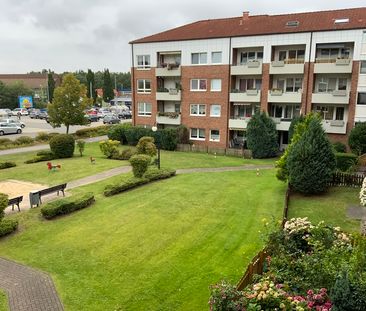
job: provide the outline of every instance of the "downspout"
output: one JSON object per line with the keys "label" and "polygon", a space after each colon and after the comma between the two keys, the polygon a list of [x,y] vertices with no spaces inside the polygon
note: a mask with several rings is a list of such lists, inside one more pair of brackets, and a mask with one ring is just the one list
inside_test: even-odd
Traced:
{"label": "downspout", "polygon": [[227,108],[228,113],[226,122],[227,134],[227,142],[226,146],[229,147],[230,147],[229,142],[230,144],[230,136],[229,121],[231,109],[230,101],[230,97],[231,79],[231,53],[232,55],[231,46],[232,42],[231,44],[232,37],[229,37],[229,67],[228,86],[228,110]]}
{"label": "downspout", "polygon": [[[305,98],[305,108],[304,106],[305,112],[304,111],[303,115],[306,115],[307,111],[308,100],[309,96],[308,97],[309,92],[309,88],[310,74],[311,58],[312,48],[313,36],[313,32],[311,32],[310,43],[309,51],[308,66],[307,78],[307,82]],[[312,93],[312,89],[313,85],[311,85],[311,91]]]}
{"label": "downspout", "polygon": [[134,52],[133,43],[131,44],[132,60],[131,75],[131,79],[132,97],[132,114],[133,122],[132,122],[135,127],[136,123],[136,110],[135,93],[135,87],[134,70]]}

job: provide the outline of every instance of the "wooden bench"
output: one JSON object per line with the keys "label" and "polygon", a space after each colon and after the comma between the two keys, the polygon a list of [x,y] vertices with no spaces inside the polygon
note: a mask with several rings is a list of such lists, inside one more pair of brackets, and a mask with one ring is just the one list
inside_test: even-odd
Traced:
{"label": "wooden bench", "polygon": [[16,205],[18,207],[18,211],[20,211],[20,203],[22,202],[23,198],[23,196],[19,196],[19,197],[12,198],[8,200],[8,206],[12,205],[12,209],[14,212],[14,206]]}
{"label": "wooden bench", "polygon": [[54,186],[41,190],[38,192],[39,196],[39,201],[41,205],[42,203],[42,196],[45,195],[50,194],[56,192],[58,196],[61,191],[64,197],[65,195],[64,191],[67,185],[67,183],[63,183],[65,184],[62,184]]}

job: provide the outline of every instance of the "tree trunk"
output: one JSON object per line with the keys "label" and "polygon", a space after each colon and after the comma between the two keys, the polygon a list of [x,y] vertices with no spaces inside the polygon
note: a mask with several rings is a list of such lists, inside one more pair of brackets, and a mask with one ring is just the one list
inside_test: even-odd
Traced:
{"label": "tree trunk", "polygon": [[69,125],[67,123],[66,128],[66,134],[69,134]]}

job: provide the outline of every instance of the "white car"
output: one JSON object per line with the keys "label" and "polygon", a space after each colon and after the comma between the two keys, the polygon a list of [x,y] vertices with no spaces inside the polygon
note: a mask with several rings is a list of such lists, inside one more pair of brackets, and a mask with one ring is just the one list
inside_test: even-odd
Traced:
{"label": "white car", "polygon": [[17,116],[20,111],[20,113],[22,116],[27,116],[29,113],[27,109],[23,108],[17,108],[13,110],[12,113],[13,116]]}
{"label": "white car", "polygon": [[11,119],[7,118],[9,119],[1,119],[0,122],[3,123],[15,124],[15,125],[20,127],[23,128],[25,127],[25,123],[20,121],[16,119]]}
{"label": "white car", "polygon": [[1,116],[5,117],[9,117],[12,116],[12,111],[9,109],[0,109],[0,118]]}
{"label": "white car", "polygon": [[0,136],[1,136],[5,134],[20,134],[22,133],[22,129],[14,124],[8,123],[0,123]]}

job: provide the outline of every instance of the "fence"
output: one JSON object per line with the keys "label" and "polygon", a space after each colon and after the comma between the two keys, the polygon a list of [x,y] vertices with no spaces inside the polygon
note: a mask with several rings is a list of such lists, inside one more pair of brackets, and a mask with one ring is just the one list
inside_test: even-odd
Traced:
{"label": "fence", "polygon": [[213,148],[201,145],[182,144],[178,144],[176,149],[177,151],[188,152],[197,152],[213,154],[219,155],[223,155],[241,157],[248,159],[252,158],[252,154],[251,150],[245,149],[223,148]]}
{"label": "fence", "polygon": [[366,175],[362,174],[353,174],[338,172],[337,172],[333,174],[333,176],[332,181],[327,185],[332,186],[337,186],[356,187],[361,187],[364,179]]}
{"label": "fence", "polygon": [[[266,260],[268,254],[266,248],[258,253],[252,260],[249,264],[243,276],[237,285],[237,290],[243,290],[247,286],[252,283],[254,274],[262,274],[263,272]],[[284,206],[282,220],[282,226],[283,228],[286,221],[287,221],[291,190],[289,186],[288,187],[285,194]]]}

